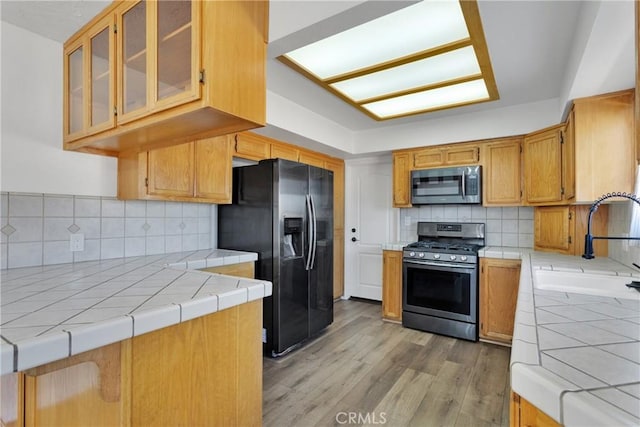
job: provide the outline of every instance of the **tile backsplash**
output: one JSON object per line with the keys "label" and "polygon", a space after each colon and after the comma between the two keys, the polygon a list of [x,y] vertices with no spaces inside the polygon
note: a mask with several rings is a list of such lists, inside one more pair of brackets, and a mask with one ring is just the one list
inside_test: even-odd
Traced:
{"label": "tile backsplash", "polygon": [[[632,206],[632,202],[621,202],[609,204],[608,236],[629,236],[631,222]],[[628,266],[632,267],[632,263],[640,264],[640,242],[636,242],[620,240],[609,240],[609,257]]]}
{"label": "tile backsplash", "polygon": [[429,205],[413,208],[401,209],[400,218],[400,241],[417,241],[417,221],[481,222],[485,223],[485,238],[487,246],[499,246],[533,248],[533,207],[488,207],[465,205]]}
{"label": "tile backsplash", "polygon": [[[122,201],[106,197],[20,193],[4,193],[0,194],[0,252],[2,269],[134,256],[176,252],[211,248],[211,205],[207,204],[154,201]],[[76,252],[70,251],[70,238],[72,234],[84,234],[84,250]]]}

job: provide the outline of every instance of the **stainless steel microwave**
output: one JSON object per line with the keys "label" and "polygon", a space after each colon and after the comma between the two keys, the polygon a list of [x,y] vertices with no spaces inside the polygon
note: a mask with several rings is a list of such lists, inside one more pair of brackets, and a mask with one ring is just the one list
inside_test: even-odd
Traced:
{"label": "stainless steel microwave", "polygon": [[465,166],[463,167],[457,167],[417,170],[412,171],[411,176],[411,198],[412,204],[418,205],[423,204],[480,204],[482,200],[481,175],[481,166]]}

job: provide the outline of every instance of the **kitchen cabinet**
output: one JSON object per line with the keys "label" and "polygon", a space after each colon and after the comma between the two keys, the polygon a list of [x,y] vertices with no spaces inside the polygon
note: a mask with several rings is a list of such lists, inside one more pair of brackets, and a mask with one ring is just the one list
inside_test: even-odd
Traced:
{"label": "kitchen cabinet", "polygon": [[253,279],[255,276],[255,262],[245,262],[243,263],[239,263],[201,269],[201,271],[226,275]]}
{"label": "kitchen cabinet", "polygon": [[383,319],[399,322],[402,320],[402,251],[397,251],[383,250],[383,257],[382,304],[382,313]]}
{"label": "kitchen cabinet", "polygon": [[92,135],[115,127],[116,117],[113,113],[115,102],[115,83],[116,79],[115,58],[115,34],[113,30],[115,23],[115,14],[108,14],[94,22],[84,31],[82,35],[65,45],[64,52],[63,113],[63,130],[65,137],[65,141],[77,139],[88,135]]}
{"label": "kitchen cabinet", "polygon": [[324,168],[333,172],[334,182],[334,195],[333,199],[334,207],[334,213],[333,224],[334,230],[333,235],[334,239],[333,256],[334,260],[333,283],[333,295],[334,299],[340,297],[344,294],[344,253],[345,249],[344,240],[344,223],[345,201],[345,169],[344,162],[340,160],[325,160],[324,164]]}
{"label": "kitchen cabinet", "polygon": [[575,145],[575,199],[576,203],[593,201],[602,195],[613,192],[634,193],[635,178],[637,163],[634,117],[634,90],[623,91],[574,100],[568,119],[568,122],[572,128],[571,142]]}
{"label": "kitchen cabinet", "polygon": [[3,375],[2,380],[2,425],[126,426],[133,425],[234,425],[260,426],[262,421],[262,301],[258,300],[118,342],[18,373]]}
{"label": "kitchen cabinet", "polygon": [[266,100],[265,75],[268,1],[226,1],[222,2],[170,1],[142,1],[114,2],[64,44],[64,149],[110,155],[132,151],[143,151],[263,126],[265,122]]}
{"label": "kitchen cabinet", "polygon": [[[534,250],[553,252],[581,256],[584,252],[584,237],[587,231],[587,224],[590,205],[574,205],[570,206],[534,207]],[[592,236],[606,236],[608,225],[608,205],[601,205],[594,214],[592,220]],[[599,257],[608,257],[608,242],[604,240],[594,240],[594,254]]]}
{"label": "kitchen cabinet", "polygon": [[268,139],[259,135],[248,132],[239,133],[234,136],[234,149],[233,156],[251,160],[258,161],[270,158],[270,153],[271,149]]}
{"label": "kitchen cabinet", "polygon": [[320,154],[307,151],[303,151],[301,150],[299,154],[299,162],[302,163],[321,168],[325,167],[326,156]]}
{"label": "kitchen cabinet", "polygon": [[480,293],[479,297],[480,319],[480,338],[503,343],[510,344],[513,334],[514,322],[520,276],[521,260],[480,258]]}
{"label": "kitchen cabinet", "polygon": [[618,92],[574,100],[566,124],[554,126],[525,136],[523,146],[524,200],[527,205],[540,206],[592,202],[603,194],[614,192],[633,192],[636,172],[636,149],[634,121],[634,94],[632,90]]}
{"label": "kitchen cabinet", "polygon": [[421,149],[414,153],[414,158],[413,167],[417,169],[424,168],[441,167],[478,164],[480,156],[480,147],[476,144],[455,144],[450,146],[440,146]]}
{"label": "kitchen cabinet", "polygon": [[412,155],[408,152],[393,152],[393,207],[411,207],[411,183]]}
{"label": "kitchen cabinet", "polygon": [[529,205],[544,205],[569,204],[565,190],[565,185],[571,172],[567,162],[567,148],[564,144],[564,125],[558,125],[525,135],[523,144],[524,202]]}
{"label": "kitchen cabinet", "polygon": [[521,167],[522,137],[517,137],[489,143],[483,144],[481,149],[483,161],[483,206],[517,206],[521,204],[521,197],[522,193],[521,184]]}
{"label": "kitchen cabinet", "polygon": [[300,150],[294,146],[280,143],[273,141],[270,146],[270,158],[279,158],[299,162]]}
{"label": "kitchen cabinet", "polygon": [[526,427],[530,426],[543,427],[562,427],[559,423],[532,404],[517,394],[512,391],[510,401],[510,427]]}
{"label": "kitchen cabinet", "polygon": [[232,177],[232,150],[229,136],[221,136],[138,153],[121,154],[118,160],[118,198],[122,200],[140,199],[216,203],[231,203]]}

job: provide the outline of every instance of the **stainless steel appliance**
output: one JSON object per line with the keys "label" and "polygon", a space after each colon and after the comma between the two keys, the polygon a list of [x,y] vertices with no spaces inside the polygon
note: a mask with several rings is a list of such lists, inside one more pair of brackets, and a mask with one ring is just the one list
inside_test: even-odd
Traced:
{"label": "stainless steel appliance", "polygon": [[263,320],[263,339],[265,354],[275,357],[287,353],[308,338],[317,334],[333,322],[333,173],[327,170],[281,159],[263,160],[257,165],[235,168],[233,172],[233,204],[218,206],[218,245],[223,248],[257,252],[256,277],[273,282],[273,295],[264,299]]}
{"label": "stainless steel appliance", "polygon": [[412,204],[479,204],[482,202],[481,173],[481,166],[465,166],[463,167],[457,167],[417,170],[412,171],[411,176],[411,198]]}
{"label": "stainless steel appliance", "polygon": [[485,223],[454,223],[418,222],[418,241],[408,245],[403,249],[403,309],[402,320],[403,326],[474,341],[478,341],[478,250],[484,246],[484,235]]}

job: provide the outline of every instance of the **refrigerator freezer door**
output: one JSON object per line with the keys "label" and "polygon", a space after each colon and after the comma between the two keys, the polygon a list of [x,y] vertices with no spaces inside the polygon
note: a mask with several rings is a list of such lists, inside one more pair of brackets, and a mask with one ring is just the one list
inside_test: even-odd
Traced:
{"label": "refrigerator freezer door", "polygon": [[309,295],[307,272],[305,268],[306,249],[309,244],[309,236],[303,230],[303,255],[298,257],[285,257],[288,253],[284,236],[285,230],[285,218],[304,218],[302,230],[308,229],[305,201],[309,190],[307,166],[293,162],[278,160],[274,162],[274,222],[273,251],[274,255],[273,270],[274,296],[276,288],[279,296],[273,300],[274,340],[273,344],[272,355],[279,355],[308,337],[309,321],[308,301]]}

